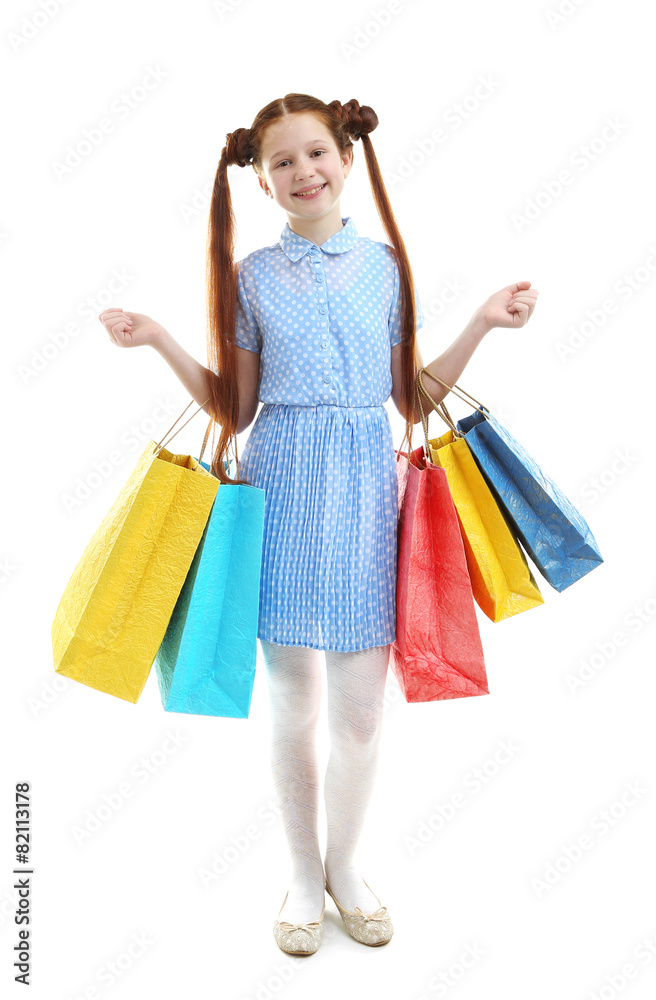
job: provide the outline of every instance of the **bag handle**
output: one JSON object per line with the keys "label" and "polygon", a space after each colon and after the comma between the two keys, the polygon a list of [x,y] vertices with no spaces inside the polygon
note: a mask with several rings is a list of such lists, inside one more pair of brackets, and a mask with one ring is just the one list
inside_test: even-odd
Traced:
{"label": "bag handle", "polygon": [[[213,419],[210,419],[203,441],[198,460],[199,464],[201,462],[213,423],[214,423]],[[237,478],[239,478],[239,466],[238,447],[235,437],[235,457]],[[224,466],[227,473],[229,469],[229,461],[225,461]]]}
{"label": "bag handle", "polygon": [[[186,412],[195,400],[192,398],[178,418],[174,422],[171,426],[165,433],[156,447],[156,455],[165,445],[165,440],[167,445],[190,420],[202,410],[205,404],[209,400],[209,396],[195,413],[185,421],[171,437],[167,439],[170,432],[175,425]],[[209,433],[209,426],[205,436]]]}
{"label": "bag handle", "polygon": [[436,411],[448,425],[455,437],[462,437],[449,413],[444,402],[437,404],[431,397],[423,383],[422,376],[422,372],[426,369],[421,369],[418,373],[416,386],[420,412],[422,416],[422,424],[426,423],[424,428],[428,446],[428,417],[424,413],[421,396],[419,389],[431,400]]}
{"label": "bag handle", "polygon": [[[424,367],[418,371],[418,378],[424,372],[447,388],[448,390],[453,392],[470,405],[473,401],[478,409],[486,410],[489,414],[489,409],[483,404],[465,390],[460,387],[456,384],[449,386],[438,377],[432,374],[428,369]],[[421,387],[425,394],[431,401],[436,408],[438,404],[434,402],[425,388],[422,381]],[[465,393],[465,397],[460,395],[460,392]],[[455,393],[456,389],[460,391]],[[467,395],[469,399],[465,398]]]}
{"label": "bag handle", "polygon": [[421,416],[421,420],[425,438],[425,452],[427,457],[431,458],[431,452],[429,440],[428,423],[428,418],[424,411],[422,397],[422,392],[429,398],[439,413],[439,405],[433,400],[423,384],[422,376],[423,368],[417,373],[416,388],[416,392]]}
{"label": "bag handle", "polygon": [[[465,390],[458,385],[450,386],[434,375],[424,367],[417,372],[416,387],[418,402],[425,438],[425,445],[426,455],[430,456],[430,451],[427,416],[424,411],[422,393],[431,401],[435,410],[447,424],[455,437],[462,437],[444,402],[436,403],[424,385],[422,376],[424,372],[450,391],[460,390],[454,393],[470,405],[472,401],[476,404],[476,408],[484,415],[490,412],[487,407]],[[398,450],[400,451],[407,437],[407,426],[402,441]],[[409,465],[409,454],[407,460]]]}
{"label": "bag handle", "polygon": [[[425,439],[425,447],[426,455],[430,457],[430,452],[427,416],[424,411],[421,392],[423,392],[430,400],[438,414],[443,418],[450,428],[455,436],[462,436],[458,431],[444,404],[443,403],[437,404],[432,398],[423,383],[422,377],[422,373],[426,371],[432,377],[441,382],[441,380],[429,372],[424,367],[418,371],[415,386]],[[400,452],[404,443],[408,437],[406,427],[403,438],[398,450]],[[409,453],[406,460],[409,466]],[[446,383],[440,383],[446,386]]]}
{"label": "bag handle", "polygon": [[[195,413],[185,421],[171,437],[167,439],[170,432],[175,425],[186,412],[195,400],[193,398],[187,405],[183,411],[163,436],[160,442],[156,447],[155,456],[165,446],[164,441],[168,444],[187,423],[203,409],[204,405],[208,402],[210,397],[208,397]],[[200,465],[208,440],[214,419],[210,418],[204,437],[198,460],[198,465]],[[237,470],[237,478],[239,478],[239,465],[238,448],[235,441],[235,458]],[[225,463],[226,471],[229,469],[229,461]]]}
{"label": "bag handle", "polygon": [[[447,424],[455,437],[463,437],[462,433],[458,431],[457,427],[446,406],[443,399],[438,405],[423,384],[422,373],[426,373],[451,391],[459,386],[450,387],[436,376],[432,375],[427,369],[423,368],[418,371],[416,385],[420,411],[422,416],[422,422],[426,439],[426,446],[428,450],[428,427],[427,418],[424,412],[421,396],[419,390],[431,401],[435,410]],[[476,408],[485,416],[490,412],[488,408],[465,390],[461,390],[473,401],[477,404]],[[465,396],[455,393],[466,402]]]}
{"label": "bag handle", "polygon": [[205,433],[200,452],[198,461],[200,465],[203,455],[209,436],[212,425],[214,421],[211,418]]}
{"label": "bag handle", "polygon": [[457,429],[456,423],[451,416],[443,400],[436,411],[446,420],[446,421],[453,432],[455,436],[463,436]]}

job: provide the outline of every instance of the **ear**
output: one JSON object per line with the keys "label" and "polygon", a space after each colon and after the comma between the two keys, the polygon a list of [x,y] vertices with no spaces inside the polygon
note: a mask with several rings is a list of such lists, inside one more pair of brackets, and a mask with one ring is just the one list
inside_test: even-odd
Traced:
{"label": "ear", "polygon": [[272,193],[266,182],[261,175],[258,175],[258,180],[261,188],[267,196],[273,197]]}
{"label": "ear", "polygon": [[353,163],[353,147],[350,147],[342,157],[341,161],[345,171],[344,177],[348,176]]}

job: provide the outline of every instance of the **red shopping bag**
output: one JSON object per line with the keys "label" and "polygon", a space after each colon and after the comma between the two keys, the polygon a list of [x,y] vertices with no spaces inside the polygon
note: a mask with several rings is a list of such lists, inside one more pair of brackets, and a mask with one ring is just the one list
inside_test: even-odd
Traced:
{"label": "red shopping bag", "polygon": [[396,639],[391,648],[390,662],[407,702],[443,700],[489,693],[484,659],[467,562],[455,505],[452,499],[445,470],[433,464],[423,445],[411,453],[409,463],[406,452],[396,451],[399,508],[397,542]]}

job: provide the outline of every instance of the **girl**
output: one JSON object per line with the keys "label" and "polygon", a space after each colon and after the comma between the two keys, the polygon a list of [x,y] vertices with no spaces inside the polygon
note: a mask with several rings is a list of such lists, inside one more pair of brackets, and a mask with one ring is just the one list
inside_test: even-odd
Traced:
{"label": "girl", "polygon": [[[395,640],[397,493],[396,460],[385,402],[389,395],[404,418],[411,451],[413,425],[421,420],[415,397],[416,372],[424,366],[415,338],[424,321],[403,241],[397,227],[369,135],[379,123],[374,110],[353,100],[345,105],[290,93],[261,109],[250,128],[227,134],[215,177],[208,232],[208,368],[194,360],[160,324],[141,314],[110,308],[99,317],[117,347],[150,344],[163,356],[188,391],[222,427],[211,469],[223,483],[246,482],[266,490],[258,633],[266,668],[271,710],[271,765],[292,862],[291,882],[273,929],[278,946],[292,954],[313,954],[322,942],[326,889],[335,902],[350,936],[367,945],[385,944],[394,933],[389,913],[361,876],[353,861],[375,780],[390,643]],[[501,289],[476,310],[462,334],[423,371],[453,386],[483,337],[494,327],[523,327],[534,309],[537,293],[525,280]],[[288,219],[278,241],[234,263],[235,229],[227,167],[252,165],[264,195],[280,205]],[[353,142],[361,139],[374,198],[391,245],[360,236],[352,217],[341,216],[340,197],[353,163]],[[318,834],[319,779],[315,741],[321,694],[321,649],[325,655],[331,752],[325,778],[327,841],[322,861]],[[223,464],[231,441],[252,424],[259,401],[263,403],[246,444],[236,481],[229,478]],[[433,393],[438,404],[448,390],[437,380]]]}

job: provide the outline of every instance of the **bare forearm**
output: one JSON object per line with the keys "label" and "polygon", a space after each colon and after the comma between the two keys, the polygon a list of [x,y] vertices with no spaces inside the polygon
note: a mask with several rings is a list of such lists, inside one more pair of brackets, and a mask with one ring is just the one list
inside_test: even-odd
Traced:
{"label": "bare forearm", "polygon": [[[168,364],[192,397],[200,405],[206,402],[210,395],[210,380],[219,378],[216,374],[197,361],[164,329],[151,344]],[[208,403],[203,408],[208,416],[212,416]]]}
{"label": "bare forearm", "polygon": [[[481,312],[477,310],[463,331],[443,353],[425,366],[426,371],[422,372],[422,383],[438,405],[448,393],[449,389],[441,384],[442,381],[451,387],[456,383],[476,349],[490,329]],[[425,415],[435,408],[422,392],[422,403]],[[415,401],[414,423],[419,423],[421,416],[417,402]],[[435,374],[441,381],[428,377]]]}

